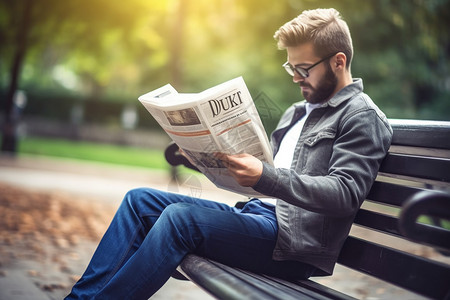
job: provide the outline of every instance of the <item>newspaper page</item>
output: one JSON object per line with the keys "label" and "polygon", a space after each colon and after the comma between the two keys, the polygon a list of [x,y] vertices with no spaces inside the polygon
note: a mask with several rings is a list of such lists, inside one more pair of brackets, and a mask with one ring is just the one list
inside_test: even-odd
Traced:
{"label": "newspaper page", "polygon": [[214,157],[214,152],[221,152],[229,154],[235,154],[248,153],[269,164],[273,165],[272,152],[267,136],[252,98],[242,77],[238,77],[196,94],[185,94],[179,93],[169,84],[139,97],[139,100],[171,138],[189,157],[196,167],[210,180],[218,187],[247,196],[262,196],[250,187],[241,187],[228,172],[222,162]]}

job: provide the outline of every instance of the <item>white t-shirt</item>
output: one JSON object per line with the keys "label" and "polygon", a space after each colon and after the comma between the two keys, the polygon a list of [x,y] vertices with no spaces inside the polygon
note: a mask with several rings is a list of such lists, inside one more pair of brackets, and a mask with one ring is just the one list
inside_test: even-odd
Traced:
{"label": "white t-shirt", "polygon": [[[283,138],[280,144],[279,149],[274,159],[274,164],[275,168],[281,168],[290,169],[293,160],[294,152],[305,122],[309,114],[316,108],[321,106],[321,104],[314,104],[306,103],[306,115],[296,122],[288,131]],[[261,201],[275,205],[277,198],[260,198]]]}

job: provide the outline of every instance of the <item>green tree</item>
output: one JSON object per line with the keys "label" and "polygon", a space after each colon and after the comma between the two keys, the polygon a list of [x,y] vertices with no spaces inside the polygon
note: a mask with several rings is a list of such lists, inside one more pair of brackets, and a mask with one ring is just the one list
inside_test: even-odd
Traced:
{"label": "green tree", "polygon": [[[420,118],[436,118],[450,120],[450,104],[444,109],[437,109],[444,104],[450,95],[449,88],[446,83],[450,77],[450,62],[449,58],[450,38],[446,30],[450,25],[450,2],[446,0],[426,0],[404,1],[382,0],[359,1],[357,15],[354,10],[345,12],[348,17],[354,40],[356,56],[353,71],[365,79],[367,91],[385,110],[390,115],[395,117]],[[427,109],[433,109],[433,114],[427,113]]]}
{"label": "green tree", "polygon": [[[2,67],[9,69],[8,76],[8,81],[4,98],[4,123],[3,130],[2,151],[15,151],[14,116],[14,95],[19,85],[21,71],[29,53],[34,51],[41,54],[52,49],[61,61],[64,56],[70,63],[70,58],[78,57],[77,62],[80,73],[85,73],[85,78],[90,78],[94,85],[94,92],[101,87],[102,77],[108,76],[101,64],[107,60],[103,55],[106,46],[113,50],[114,43],[119,41],[125,44],[134,37],[132,31],[140,19],[136,12],[144,13],[152,3],[155,8],[161,7],[154,1],[127,1],[126,6],[121,2],[104,0],[88,1],[66,0],[68,1],[48,0],[35,1],[31,0],[0,0],[0,7],[1,18],[0,27],[0,38],[2,42],[0,49],[0,53],[3,60]],[[82,57],[87,53],[91,53],[85,57],[95,58],[84,64]]]}
{"label": "green tree", "polygon": [[[355,47],[355,55],[352,68],[354,77],[363,77],[367,92],[391,118],[422,118],[450,120],[449,63],[450,36],[446,33],[450,20],[450,0],[413,0],[409,1],[381,0],[358,1],[354,0],[287,0],[275,2],[270,0],[131,0],[126,2],[99,0],[39,0],[0,0],[0,81],[3,89],[7,91],[3,100],[6,124],[11,123],[12,96],[16,89],[30,82],[42,90],[48,90],[56,65],[61,72],[71,71],[81,83],[74,92],[85,98],[117,98],[135,100],[141,94],[169,82],[182,92],[196,92],[233,77],[243,75],[253,96],[258,96],[261,91],[281,109],[302,98],[299,90],[281,68],[286,56],[285,51],[278,51],[272,36],[279,26],[299,14],[302,10],[320,7],[336,7],[350,26]],[[19,74],[23,66],[26,72]]]}

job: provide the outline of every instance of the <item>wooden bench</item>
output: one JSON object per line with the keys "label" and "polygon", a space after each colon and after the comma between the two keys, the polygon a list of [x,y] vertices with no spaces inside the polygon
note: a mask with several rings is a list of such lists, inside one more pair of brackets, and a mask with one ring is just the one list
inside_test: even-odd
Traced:
{"label": "wooden bench", "polygon": [[[353,228],[367,232],[356,236],[351,232],[343,247],[338,260],[338,264],[377,278],[418,295],[434,299],[450,299],[450,265],[385,245],[380,242],[383,238],[370,238],[374,236],[386,235],[409,241],[409,245],[426,245],[434,248],[444,256],[450,253],[450,122],[438,122],[411,120],[390,120],[394,133],[392,145],[379,170],[379,175],[362,207],[355,218]],[[354,299],[354,298],[311,280],[304,280],[292,282],[230,267],[214,261],[194,255],[188,255],[179,266],[178,271],[205,290],[216,298],[224,299]],[[166,150],[166,158],[172,166],[183,165],[193,168],[178,152],[178,147],[173,143]],[[426,216],[427,222],[417,222],[420,216]],[[443,221],[445,228],[441,227]]]}

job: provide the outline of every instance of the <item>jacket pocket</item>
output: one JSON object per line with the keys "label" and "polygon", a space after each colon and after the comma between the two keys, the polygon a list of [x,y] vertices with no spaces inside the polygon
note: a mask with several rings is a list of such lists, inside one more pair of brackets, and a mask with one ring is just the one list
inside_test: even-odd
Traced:
{"label": "jacket pocket", "polygon": [[332,128],[329,128],[307,136],[304,141],[304,145],[300,152],[301,169],[303,174],[312,175],[327,175],[329,171],[329,165],[332,153],[333,153],[333,147],[336,135],[336,131]]}
{"label": "jacket pocket", "polygon": [[318,143],[323,140],[328,139],[334,139],[336,135],[336,131],[334,129],[330,128],[327,128],[317,133],[309,135],[305,140],[305,144],[308,146],[313,147]]}

